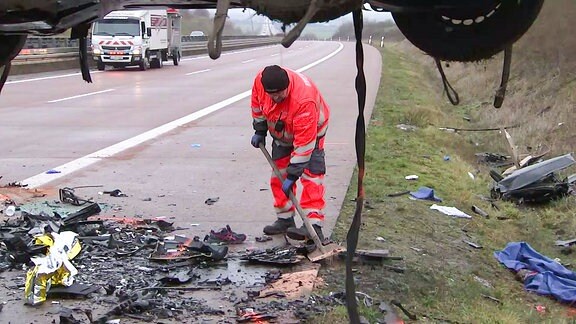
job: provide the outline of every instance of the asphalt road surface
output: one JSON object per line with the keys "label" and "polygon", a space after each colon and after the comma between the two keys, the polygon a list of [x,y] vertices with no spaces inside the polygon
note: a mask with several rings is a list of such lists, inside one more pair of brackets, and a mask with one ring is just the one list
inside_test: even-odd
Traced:
{"label": "asphalt road surface", "polygon": [[[247,234],[249,243],[262,234],[261,228],[275,219],[269,187],[270,168],[260,151],[250,145],[252,130],[250,111],[250,91],[254,77],[259,70],[270,64],[278,64],[305,73],[316,83],[331,107],[331,121],[326,140],[327,175],[326,180],[327,216],[325,233],[329,233],[335,223],[355,166],[354,131],[357,113],[357,99],[354,87],[356,72],[354,44],[335,42],[296,42],[289,50],[277,45],[225,53],[216,61],[204,56],[184,58],[179,66],[166,65],[161,69],[142,71],[136,69],[93,71],[93,84],[85,83],[77,71],[64,71],[48,74],[11,77],[0,96],[0,174],[2,183],[20,182],[32,188],[54,188],[99,185],[104,187],[79,189],[76,194],[122,207],[113,213],[118,216],[163,217],[181,227],[188,228],[179,234],[200,236],[229,224],[234,231]],[[365,70],[368,84],[366,114],[367,118],[373,106],[380,79],[381,59],[379,52],[373,47],[365,46]],[[5,305],[0,317],[0,322],[26,323],[38,318],[47,308],[25,308],[20,300]],[[121,189],[129,197],[98,196],[97,191]],[[214,205],[204,204],[207,198],[219,198]],[[47,170],[57,170],[61,173],[45,174]]]}

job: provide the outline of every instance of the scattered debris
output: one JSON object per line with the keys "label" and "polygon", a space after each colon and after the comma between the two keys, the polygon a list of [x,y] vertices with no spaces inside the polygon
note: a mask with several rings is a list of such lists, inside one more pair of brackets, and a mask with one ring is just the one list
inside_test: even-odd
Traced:
{"label": "scattered debris", "polygon": [[495,302],[502,305],[503,303],[502,301],[494,297],[488,295],[482,294],[480,295],[485,298],[486,298]]}
{"label": "scattered debris", "polygon": [[267,263],[283,265],[300,263],[304,258],[303,256],[298,254],[296,247],[290,246],[279,246],[272,248],[263,250],[257,249],[247,253],[241,257],[241,260],[246,260],[250,262],[263,263]]}
{"label": "scattered debris", "polygon": [[410,192],[410,196],[417,199],[424,200],[429,200],[438,202],[442,202],[442,199],[436,196],[434,190],[434,189],[427,187],[419,187],[418,191],[412,192]]}
{"label": "scattered debris", "polygon": [[442,206],[434,204],[429,208],[435,210],[436,210],[444,214],[455,217],[460,218],[471,218],[471,216],[465,213],[454,207]]}
{"label": "scattered debris", "polygon": [[265,242],[273,240],[273,238],[272,237],[267,235],[262,235],[264,236],[257,237],[255,238],[256,242]]}
{"label": "scattered debris", "polygon": [[419,176],[417,175],[409,175],[404,177],[406,178],[404,179],[409,180],[415,180],[419,179]]}
{"label": "scattered debris", "polygon": [[57,174],[62,172],[60,171],[51,169],[51,170],[46,171],[45,173],[48,174]]}
{"label": "scattered debris", "polygon": [[463,240],[463,242],[476,249],[480,249],[484,248],[482,246],[478,244],[467,240]]}
{"label": "scattered debris", "polygon": [[215,197],[213,198],[209,198],[205,200],[205,204],[209,205],[213,205],[215,203],[219,200],[219,197]]}
{"label": "scattered debris", "polygon": [[477,214],[482,216],[486,218],[489,218],[489,214],[480,208],[474,205],[471,208],[471,210]]}
{"label": "scattered debris", "polygon": [[388,197],[396,197],[408,194],[411,192],[409,191],[402,191],[402,192],[387,194]]}
{"label": "scattered debris", "polygon": [[564,240],[566,241],[558,240],[555,243],[555,245],[560,246],[567,247],[576,244],[576,239],[571,239],[569,240]]}
{"label": "scattered debris", "polygon": [[378,236],[377,238],[376,236],[376,240],[382,242],[386,242],[386,239],[382,237]]}
{"label": "scattered debris", "polygon": [[400,124],[396,125],[397,128],[404,131],[414,131],[418,129],[416,126],[403,124]]}
{"label": "scattered debris", "polygon": [[74,206],[80,206],[86,203],[92,203],[91,199],[88,199],[88,200],[80,198],[75,195],[74,190],[73,188],[64,187],[59,189],[59,196],[60,202],[64,203],[68,203]]}
{"label": "scattered debris", "polygon": [[261,313],[256,312],[253,308],[246,308],[244,309],[238,309],[237,314],[238,315],[237,320],[238,323],[254,322],[261,323],[266,323],[267,320],[275,319],[278,317],[276,316],[271,314]]}
{"label": "scattered debris", "polygon": [[106,194],[111,196],[112,197],[127,197],[127,195],[123,193],[120,189],[114,189],[116,190],[108,191],[99,192],[100,195]]}
{"label": "scattered debris", "polygon": [[477,162],[480,163],[487,164],[493,167],[497,167],[504,166],[509,164],[511,164],[507,162],[509,158],[508,156],[502,154],[485,152],[486,153],[476,153],[475,155],[477,159]]}

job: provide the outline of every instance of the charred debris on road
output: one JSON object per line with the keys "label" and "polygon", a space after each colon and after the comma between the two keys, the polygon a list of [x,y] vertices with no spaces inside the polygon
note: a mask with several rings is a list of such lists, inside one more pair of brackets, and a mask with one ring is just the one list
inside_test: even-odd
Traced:
{"label": "charred debris on road", "polygon": [[[344,294],[313,295],[286,298],[286,292],[269,288],[276,282],[295,280],[302,287],[301,279],[292,279],[283,272],[305,260],[304,256],[310,247],[279,246],[266,249],[253,248],[229,254],[229,244],[244,243],[247,235],[235,233],[227,226],[217,231],[211,231],[204,238],[175,235],[171,232],[182,229],[162,218],[107,217],[103,210],[107,206],[77,196],[72,188],[61,188],[58,200],[46,201],[43,194],[33,194],[32,198],[42,198],[42,204],[36,201],[18,204],[7,195],[0,195],[3,221],[0,225],[0,272],[12,272],[5,284],[6,289],[17,292],[10,302],[20,302],[27,305],[39,305],[46,302],[59,303],[60,299],[89,299],[91,304],[98,305],[106,312],[97,314],[90,308],[79,307],[71,309],[62,306],[59,314],[61,323],[105,323],[109,320],[123,317],[146,321],[165,319],[178,321],[214,317],[227,317],[229,321],[250,322],[267,319],[273,321],[282,316],[297,320],[323,313],[332,307],[344,304]],[[229,261],[265,265],[269,271],[262,273],[250,284],[234,282],[227,275]],[[222,299],[234,308],[233,312],[196,298],[190,293],[199,290],[221,291]],[[387,258],[387,251],[358,251],[357,261],[378,263]],[[120,189],[106,193],[114,197],[122,197]],[[13,183],[6,186],[27,190],[22,184]],[[258,238],[255,242],[267,242],[266,238]]]}

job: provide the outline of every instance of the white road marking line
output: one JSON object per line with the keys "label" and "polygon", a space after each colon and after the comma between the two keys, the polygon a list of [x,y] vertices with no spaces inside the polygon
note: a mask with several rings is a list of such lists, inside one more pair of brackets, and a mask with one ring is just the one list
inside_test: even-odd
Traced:
{"label": "white road marking line", "polygon": [[[81,75],[81,73],[71,73],[73,74],[68,74],[52,76],[43,77],[28,79],[9,81],[8,81],[4,84],[15,84],[29,82],[46,80],[53,79],[75,76]],[[90,71],[91,74],[100,73],[103,71]]]}
{"label": "white road marking line", "polygon": [[204,69],[206,70],[201,70],[193,72],[187,73],[184,75],[191,75],[207,72],[212,70],[210,69]]}
{"label": "white road marking line", "polygon": [[255,59],[250,59],[248,60],[243,61],[240,63],[244,64],[249,63],[255,61]]}
{"label": "white road marking line", "polygon": [[[267,46],[263,46],[255,48],[245,50],[241,50],[229,52],[225,52],[221,54],[221,56],[232,55],[242,53],[255,51],[263,49],[266,49],[271,47],[278,46],[279,45],[269,45]],[[209,56],[205,55],[201,56],[194,57],[188,58],[184,58],[180,60],[182,61],[195,60],[209,58]]]}
{"label": "white road marking line", "polygon": [[277,53],[269,55],[272,57],[280,55]]}
{"label": "white road marking line", "polygon": [[[141,134],[118,143],[103,149],[51,169],[60,171],[60,173],[49,174],[43,173],[30,177],[20,182],[23,184],[27,184],[29,188],[35,188],[68,175],[74,172],[136,146],[167,133],[177,128],[215,112],[250,96],[252,92],[251,89],[234,96],[173,121],[160,126]],[[333,57],[343,49],[343,44],[339,43],[338,49],[321,59],[296,70],[298,72],[302,72],[311,68]]]}
{"label": "white road marking line", "polygon": [[108,92],[113,91],[115,91],[115,89],[108,89],[100,91],[94,92],[93,92],[80,95],[68,97],[50,101],[47,102],[50,103],[54,103],[63,101],[68,100],[84,97],[94,95]]}

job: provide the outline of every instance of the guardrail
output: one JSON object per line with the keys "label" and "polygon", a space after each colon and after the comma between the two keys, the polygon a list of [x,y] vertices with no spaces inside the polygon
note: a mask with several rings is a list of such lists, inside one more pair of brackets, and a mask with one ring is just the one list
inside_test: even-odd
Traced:
{"label": "guardrail", "polygon": [[[11,74],[18,74],[38,72],[44,72],[77,67],[78,53],[78,46],[74,47],[42,48],[24,48],[12,62],[12,69]],[[260,46],[270,45],[279,43],[281,38],[275,37],[230,38],[222,40],[222,51],[232,50]],[[196,37],[182,36],[183,40],[181,48],[183,56],[202,54],[207,54],[207,42],[206,37]],[[90,49],[89,50],[89,63],[93,65]]]}
{"label": "guardrail", "polygon": [[[59,48],[31,48],[23,49],[16,58],[11,62],[15,65],[37,63],[45,61],[54,61],[71,60],[78,57],[78,47],[63,47]],[[269,37],[267,38],[245,39],[233,39],[223,40],[222,45],[222,50],[227,50],[279,43],[280,39],[278,38]],[[207,51],[207,41],[194,41],[190,42],[184,42],[181,47],[183,55],[189,55],[200,54]],[[91,54],[90,49],[88,54]]]}

